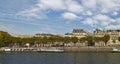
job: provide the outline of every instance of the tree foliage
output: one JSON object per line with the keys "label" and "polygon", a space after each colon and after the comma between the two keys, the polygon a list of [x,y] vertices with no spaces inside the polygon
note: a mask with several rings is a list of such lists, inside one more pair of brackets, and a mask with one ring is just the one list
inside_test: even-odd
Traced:
{"label": "tree foliage", "polygon": [[109,41],[110,37],[109,35],[104,35],[104,37],[94,37],[94,41],[97,42],[103,41],[103,42],[107,43]]}
{"label": "tree foliage", "polygon": [[11,35],[6,32],[2,31],[0,31],[0,46],[4,46],[10,43],[11,41]]}

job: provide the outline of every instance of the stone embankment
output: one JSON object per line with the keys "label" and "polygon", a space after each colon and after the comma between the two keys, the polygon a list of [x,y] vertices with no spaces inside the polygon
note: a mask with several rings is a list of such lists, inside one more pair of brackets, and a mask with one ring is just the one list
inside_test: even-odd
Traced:
{"label": "stone embankment", "polygon": [[[40,49],[53,50],[64,50],[64,52],[112,52],[113,48],[114,47],[96,47],[92,46],[89,46],[85,47],[36,47],[32,49]],[[0,51],[4,51],[5,50],[1,48]],[[19,49],[18,47],[17,49]],[[42,52],[41,50],[40,52]]]}
{"label": "stone embankment", "polygon": [[[112,52],[113,48],[114,47],[96,47],[91,46],[87,47],[49,47],[47,48],[55,49],[56,48],[57,49],[64,50],[64,52]],[[43,46],[43,48],[44,48],[44,47]],[[46,48],[46,47],[45,46],[45,48]]]}
{"label": "stone embankment", "polygon": [[76,52],[112,52],[112,49],[114,48],[110,47],[66,47],[63,49],[67,52],[71,51]]}

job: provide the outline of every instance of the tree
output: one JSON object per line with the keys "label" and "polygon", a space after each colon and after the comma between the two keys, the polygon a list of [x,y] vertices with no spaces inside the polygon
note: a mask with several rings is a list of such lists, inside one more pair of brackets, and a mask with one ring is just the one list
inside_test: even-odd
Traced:
{"label": "tree", "polygon": [[76,37],[71,37],[71,42],[76,43],[78,42],[78,38]]}
{"label": "tree", "polygon": [[34,38],[30,37],[32,38],[22,38],[21,41],[22,45],[28,44],[33,45],[35,41]]}
{"label": "tree", "polygon": [[11,43],[12,45],[19,46],[21,43],[21,38],[19,37],[10,37],[12,38]]}
{"label": "tree", "polygon": [[70,43],[70,37],[64,37],[63,41],[65,42],[63,43]]}
{"label": "tree", "polygon": [[118,37],[119,42],[120,41],[120,37]]}
{"label": "tree", "polygon": [[103,41],[104,37],[94,37],[94,41],[97,42]]}
{"label": "tree", "polygon": [[82,43],[83,43],[88,40],[86,40],[86,37],[85,37],[83,37],[78,40]]}
{"label": "tree", "polygon": [[93,37],[94,36],[87,36],[86,39],[88,43],[88,46],[94,46]]}
{"label": "tree", "polygon": [[6,32],[2,31],[0,31],[0,46],[5,46],[10,44],[11,40],[11,38],[12,36]]}
{"label": "tree", "polygon": [[106,43],[105,44],[109,41],[110,37],[109,35],[105,35],[102,40]]}

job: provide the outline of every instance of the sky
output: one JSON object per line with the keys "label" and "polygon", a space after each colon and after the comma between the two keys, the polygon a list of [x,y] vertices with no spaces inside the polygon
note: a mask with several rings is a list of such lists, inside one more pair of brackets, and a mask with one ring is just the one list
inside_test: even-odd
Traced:
{"label": "sky", "polygon": [[45,33],[60,34],[64,34],[68,32],[72,32],[72,31],[74,28],[79,29],[84,29],[88,31],[89,32],[94,32],[92,31],[96,28],[108,30],[109,29],[120,29],[120,0],[0,0],[0,30],[9,32],[10,34],[25,35],[32,35],[38,33]]}

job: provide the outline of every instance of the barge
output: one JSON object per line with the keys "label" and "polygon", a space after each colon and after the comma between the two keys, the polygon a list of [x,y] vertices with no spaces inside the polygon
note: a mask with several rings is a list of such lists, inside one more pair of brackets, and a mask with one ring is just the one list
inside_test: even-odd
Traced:
{"label": "barge", "polygon": [[5,48],[4,51],[7,52],[28,52],[26,51],[33,52],[31,51],[38,52],[63,52],[64,50],[57,49],[51,48]]}
{"label": "barge", "polygon": [[5,48],[4,51],[7,52],[20,52],[33,51],[40,51],[40,49],[38,48]]}

